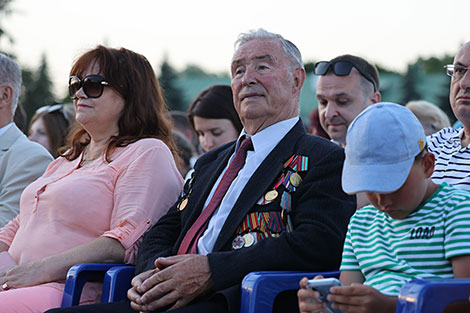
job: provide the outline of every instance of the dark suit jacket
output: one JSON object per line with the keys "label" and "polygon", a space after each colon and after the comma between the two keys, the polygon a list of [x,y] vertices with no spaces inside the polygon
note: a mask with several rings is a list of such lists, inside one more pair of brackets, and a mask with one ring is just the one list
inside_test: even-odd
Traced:
{"label": "dark suit jacket", "polygon": [[[343,244],[349,219],[355,210],[356,204],[355,197],[346,195],[341,189],[341,175],[344,153],[342,148],[322,138],[307,134],[300,120],[278,144],[259,167],[248,182],[234,206],[225,223],[215,244],[213,251],[208,257],[216,292],[224,294],[229,304],[230,311],[237,310],[239,303],[239,286],[244,276],[251,271],[264,270],[303,270],[318,271],[335,270],[339,268]],[[154,268],[156,257],[175,255],[185,234],[199,215],[208,196],[215,182],[234,151],[235,143],[230,143],[204,154],[196,164],[190,193],[186,207],[181,211],[176,210],[181,198],[169,211],[145,236],[141,245],[137,262],[137,273]],[[294,232],[284,232],[278,237],[266,238],[247,248],[232,250],[232,241],[236,235],[236,231],[249,212],[281,211],[279,199],[267,205],[257,205],[258,200],[268,192],[277,181],[286,161],[294,154],[308,157],[308,170],[302,173],[303,181],[294,193],[292,199]],[[184,192],[189,193],[190,187],[187,181]]]}

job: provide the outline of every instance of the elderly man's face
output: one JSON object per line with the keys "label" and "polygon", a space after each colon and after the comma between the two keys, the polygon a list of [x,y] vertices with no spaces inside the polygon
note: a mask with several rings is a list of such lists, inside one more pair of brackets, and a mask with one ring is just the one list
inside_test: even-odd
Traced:
{"label": "elderly man's face", "polygon": [[281,42],[276,39],[254,39],[243,44],[234,54],[231,68],[232,80],[231,84],[234,97],[234,105],[247,132],[253,134],[275,123],[297,115],[298,109],[298,103],[294,100],[298,95],[303,82],[304,73],[302,69],[290,71],[288,58],[282,49]]}
{"label": "elderly man's face", "polygon": [[[452,108],[455,115],[463,124],[468,126],[470,122],[470,75],[468,71],[460,78],[453,77],[451,83],[449,100]],[[454,59],[454,65],[459,65],[467,68],[470,67],[470,45],[468,42],[457,54]]]}
{"label": "elderly man's face", "polygon": [[372,102],[369,98],[365,96],[361,86],[361,75],[354,67],[348,76],[337,76],[332,73],[319,77],[316,90],[316,97],[318,101],[319,117],[321,125],[331,138],[340,144],[344,144],[348,127],[354,118]]}

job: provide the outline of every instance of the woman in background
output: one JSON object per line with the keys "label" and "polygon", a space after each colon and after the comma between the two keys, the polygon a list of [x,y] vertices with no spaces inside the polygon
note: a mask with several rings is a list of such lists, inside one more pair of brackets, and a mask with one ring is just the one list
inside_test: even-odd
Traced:
{"label": "woman in background", "polygon": [[[25,188],[21,198],[19,215],[0,230],[0,263],[5,269],[0,270],[0,313],[41,312],[61,305],[64,283],[68,269],[76,263],[107,262],[133,264],[143,235],[176,201],[183,183],[174,161],[175,150],[169,123],[164,116],[166,108],[157,79],[151,66],[145,57],[123,48],[113,49],[100,46],[82,55],[74,64],[70,72],[69,91],[75,107],[77,121],[80,126],[72,136],[70,145],[60,151],[59,157],[50,164],[44,175]],[[81,303],[90,303],[97,298],[99,288],[96,284],[84,290]]]}
{"label": "woman in background", "polygon": [[202,91],[193,101],[188,109],[188,118],[192,126],[196,132],[202,149],[206,152],[225,143],[233,141],[237,139],[243,127],[233,104],[233,94],[230,86],[226,85],[214,85]]}
{"label": "woman in background", "polygon": [[54,104],[56,105],[43,106],[36,111],[29,124],[28,137],[31,140],[41,144],[52,154],[55,159],[58,155],[58,149],[64,146],[68,132],[75,119],[72,110],[67,108],[61,104]]}

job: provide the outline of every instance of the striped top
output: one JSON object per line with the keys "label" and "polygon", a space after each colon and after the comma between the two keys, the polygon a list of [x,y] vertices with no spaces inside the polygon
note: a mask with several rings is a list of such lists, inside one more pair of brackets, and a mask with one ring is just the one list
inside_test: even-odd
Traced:
{"label": "striped top", "polygon": [[414,212],[402,220],[394,219],[370,205],[358,210],[352,217],[349,224],[342,257],[341,271],[361,271],[365,279],[364,284],[369,285],[390,296],[398,295],[400,288],[408,281],[414,279],[453,278],[452,264],[449,259],[456,256],[470,254],[470,192],[443,183],[429,199]]}
{"label": "striped top", "polygon": [[461,139],[463,132],[463,128],[457,129],[457,130],[450,127],[442,130],[427,137],[428,150],[434,154],[436,158],[435,170],[431,178],[435,183],[440,184],[445,181],[450,184],[463,189],[470,190],[470,146],[462,147],[461,143]]}

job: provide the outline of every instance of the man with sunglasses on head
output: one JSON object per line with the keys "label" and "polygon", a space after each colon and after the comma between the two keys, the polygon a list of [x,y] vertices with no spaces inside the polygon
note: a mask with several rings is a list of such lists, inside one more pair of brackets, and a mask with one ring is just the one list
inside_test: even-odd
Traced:
{"label": "man with sunglasses on head", "polygon": [[18,105],[18,101],[22,82],[21,71],[17,63],[5,55],[0,53],[0,228],[6,224],[18,214],[20,197],[25,187],[42,175],[46,168],[53,158],[45,148],[40,145],[29,140],[13,122],[14,114]]}
{"label": "man with sunglasses on head", "polygon": [[453,64],[444,66],[446,70],[446,74],[451,77],[450,94],[449,98],[453,113],[462,124],[464,126],[458,129],[445,128],[427,137],[429,151],[435,154],[436,160],[436,164],[434,172],[431,178],[436,183],[446,182],[462,189],[470,190],[470,76],[469,72],[470,68],[470,41],[463,45],[455,56]]}
{"label": "man with sunglasses on head", "polygon": [[364,59],[353,55],[341,55],[329,61],[322,61],[315,64],[314,74],[319,76],[316,89],[316,96],[318,103],[320,123],[323,128],[334,142],[344,147],[347,129],[352,120],[369,105],[380,102],[381,96],[379,89],[379,73],[375,66],[371,64]]}

